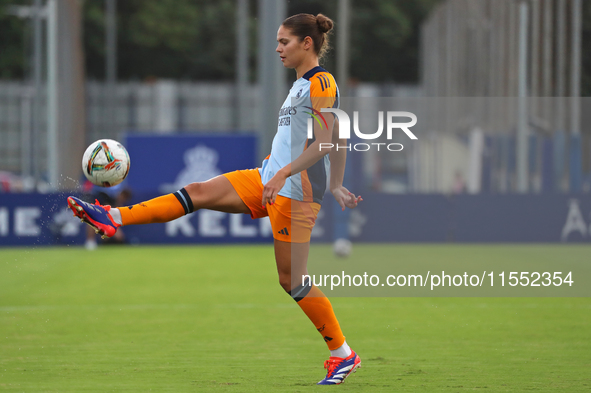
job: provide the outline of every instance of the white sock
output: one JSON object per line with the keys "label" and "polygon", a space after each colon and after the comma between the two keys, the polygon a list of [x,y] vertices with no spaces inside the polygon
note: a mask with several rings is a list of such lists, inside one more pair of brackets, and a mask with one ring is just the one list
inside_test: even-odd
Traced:
{"label": "white sock", "polygon": [[120,225],[122,225],[122,221],[121,214],[118,208],[111,208],[109,212],[114,222]]}
{"label": "white sock", "polygon": [[345,341],[342,346],[341,346],[335,350],[330,350],[332,358],[333,357],[347,358],[352,352],[346,341]]}

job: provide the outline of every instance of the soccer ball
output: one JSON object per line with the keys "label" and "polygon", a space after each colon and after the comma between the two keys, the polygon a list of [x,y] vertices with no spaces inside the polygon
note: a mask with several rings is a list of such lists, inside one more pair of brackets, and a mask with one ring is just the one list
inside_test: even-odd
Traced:
{"label": "soccer ball", "polygon": [[82,163],[82,167],[84,174],[89,181],[95,185],[103,187],[111,187],[120,183],[127,177],[130,166],[130,159],[127,151],[124,146],[115,140],[107,139],[101,139],[91,144],[86,150],[83,156]]}
{"label": "soccer ball", "polygon": [[349,240],[342,238],[338,238],[333,244],[333,251],[335,255],[342,258],[346,258],[351,254],[352,250],[352,244]]}

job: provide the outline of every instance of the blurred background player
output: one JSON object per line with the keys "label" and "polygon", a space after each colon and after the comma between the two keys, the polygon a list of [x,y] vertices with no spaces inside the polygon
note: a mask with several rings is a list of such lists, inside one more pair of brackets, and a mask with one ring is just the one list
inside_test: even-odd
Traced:
{"label": "blurred background player", "polygon": [[[347,209],[343,209],[337,204],[333,204],[333,251],[336,256],[342,258],[346,258],[350,256],[353,246],[350,237],[349,227],[350,215],[350,211]],[[347,160],[343,181],[343,185],[347,188],[351,188],[351,173],[349,169],[352,160]]]}
{"label": "blurred background player", "polygon": [[[284,67],[296,69],[297,77],[279,113],[278,129],[273,141],[271,152],[263,161],[261,168],[231,172],[200,183],[192,183],[176,192],[131,206],[120,208],[88,204],[75,197],[68,197],[68,206],[80,217],[105,237],[114,237],[121,226],[153,223],[170,221],[200,209],[208,209],[232,213],[250,214],[253,219],[269,216],[273,230],[275,255],[280,283],[285,291],[289,293],[312,322],[327,344],[332,356],[324,363],[328,375],[317,384],[328,385],[339,384],[360,366],[360,358],[347,344],[329,300],[310,280],[303,281],[303,276],[308,274],[307,263],[311,232],[320,208],[330,170],[330,190],[342,209],[356,207],[361,198],[352,194],[342,185],[346,160],[346,150],[320,149],[321,143],[345,143],[338,139],[338,125],[333,129],[335,121],[333,116],[323,117],[319,109],[338,107],[339,94],[335,79],[319,65],[319,60],[325,52],[328,45],[327,33],[333,28],[332,20],[323,15],[299,14],[286,19],[278,29],[276,50]],[[307,120],[316,115],[323,119],[324,125],[320,121],[314,124],[314,138],[307,140]]]}

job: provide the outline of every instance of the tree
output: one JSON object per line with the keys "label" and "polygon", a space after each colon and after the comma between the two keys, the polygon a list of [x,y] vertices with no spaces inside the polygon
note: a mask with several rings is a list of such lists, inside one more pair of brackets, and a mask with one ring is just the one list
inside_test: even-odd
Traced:
{"label": "tree", "polygon": [[351,26],[351,77],[364,81],[387,81],[401,83],[417,83],[419,76],[419,43],[420,23],[428,14],[429,10],[440,0],[415,0],[411,1],[399,0],[394,1],[380,0],[367,0],[363,1],[353,1],[353,8]]}
{"label": "tree", "polygon": [[[117,18],[118,22],[118,78],[123,79],[143,79],[153,77],[183,79],[233,79],[235,46],[234,31],[234,0],[202,0],[198,2],[190,0],[126,0],[118,2]],[[102,1],[86,1],[85,6],[85,39],[88,76],[102,79],[104,75],[104,5]]]}
{"label": "tree", "polygon": [[22,79],[28,76],[26,74],[29,68],[30,48],[29,40],[31,36],[30,32],[32,24],[29,19],[22,19],[8,13],[10,6],[19,5],[17,6],[30,5],[30,1],[20,0],[0,0],[0,79]]}
{"label": "tree", "polygon": [[583,5],[582,48],[582,61],[581,84],[581,96],[591,96],[591,50],[587,50],[591,45],[591,2],[587,1],[583,1]]}

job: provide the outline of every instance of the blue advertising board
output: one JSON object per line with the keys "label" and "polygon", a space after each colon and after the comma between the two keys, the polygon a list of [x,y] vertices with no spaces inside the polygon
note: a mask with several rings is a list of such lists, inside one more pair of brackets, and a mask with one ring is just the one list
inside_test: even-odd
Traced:
{"label": "blue advertising board", "polygon": [[68,195],[62,194],[0,194],[0,246],[32,246],[58,244],[83,244],[85,237],[85,229],[79,219],[75,219],[72,213],[67,207],[66,199]]}
{"label": "blue advertising board", "polygon": [[239,169],[249,169],[261,164],[256,162],[256,137],[252,135],[225,134],[205,135],[200,134],[180,135],[128,134],[126,138],[125,145],[131,159],[131,166],[127,180],[127,184],[133,192],[157,192],[163,194],[173,192],[193,182],[199,182],[208,180],[218,175]]}
{"label": "blue advertising board", "polygon": [[[350,212],[349,229],[352,241],[367,242],[459,242],[463,243],[480,242],[591,242],[591,198],[586,195],[545,195],[541,196],[523,195],[454,196],[434,195],[391,195],[372,193],[363,195],[364,201]],[[85,241],[86,225],[73,217],[66,205],[66,194],[0,194],[0,246],[33,246],[58,244],[79,245]],[[268,218],[253,220],[246,214],[229,214],[205,210],[201,210],[168,223],[132,226],[122,228],[128,242],[138,244],[203,244],[272,242],[272,232]],[[334,199],[327,194],[312,234],[313,242],[332,242],[334,230],[334,215],[343,213],[338,209],[333,209]],[[158,193],[135,193],[131,204],[154,197]]]}
{"label": "blue advertising board", "polygon": [[[352,210],[349,224],[352,240],[364,242],[459,242],[463,243],[484,242],[591,242],[591,198],[587,195],[466,195],[391,195],[375,193],[363,194],[364,201],[356,209]],[[332,198],[325,198],[332,202]]]}
{"label": "blue advertising board", "polygon": [[[351,210],[347,219],[340,220],[335,215],[345,214],[334,208],[335,202],[331,195],[326,195],[312,234],[313,241],[330,242],[339,230],[335,225],[347,225],[352,241],[370,242],[591,242],[591,198],[586,194],[570,195],[547,194],[535,195],[433,195],[395,195],[376,193],[363,193],[364,200],[357,209]],[[131,204],[173,192],[192,182],[200,182],[230,171],[256,167],[256,137],[252,135],[174,135],[134,134],[127,136],[125,143],[131,158],[131,168],[127,183],[133,194]],[[66,207],[66,194],[0,194],[0,246],[29,246],[59,244],[83,244],[86,232],[85,227]],[[272,231],[268,218],[253,220],[248,216],[202,210],[168,223],[126,227],[122,229],[130,243],[145,244],[203,244],[272,242]],[[353,174],[357,168],[353,165]],[[91,202],[95,199],[86,197]]]}

